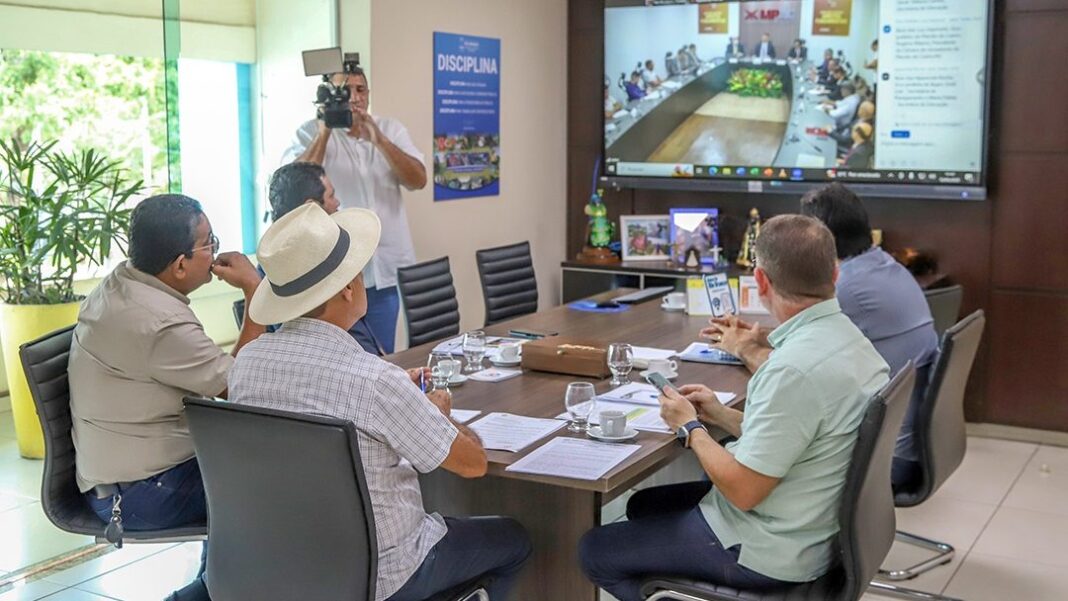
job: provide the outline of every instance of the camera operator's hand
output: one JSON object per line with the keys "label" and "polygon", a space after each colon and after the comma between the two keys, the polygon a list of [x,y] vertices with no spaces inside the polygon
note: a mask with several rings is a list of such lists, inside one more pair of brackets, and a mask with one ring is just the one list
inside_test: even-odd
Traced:
{"label": "camera operator's hand", "polygon": [[325,138],[329,136],[330,131],[325,122],[322,118],[317,118],[317,137],[321,138]]}
{"label": "camera operator's hand", "polygon": [[371,116],[366,110],[358,107],[353,107],[353,132],[359,137],[368,141],[377,146],[384,136]]}

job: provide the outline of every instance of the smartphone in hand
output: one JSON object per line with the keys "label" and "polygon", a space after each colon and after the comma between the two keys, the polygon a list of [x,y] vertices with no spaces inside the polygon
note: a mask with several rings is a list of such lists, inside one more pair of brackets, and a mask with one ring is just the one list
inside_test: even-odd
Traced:
{"label": "smartphone in hand", "polygon": [[657,372],[651,372],[646,378],[647,382],[655,387],[659,391],[663,392],[664,389],[669,388],[676,391],[679,390],[664,376]]}

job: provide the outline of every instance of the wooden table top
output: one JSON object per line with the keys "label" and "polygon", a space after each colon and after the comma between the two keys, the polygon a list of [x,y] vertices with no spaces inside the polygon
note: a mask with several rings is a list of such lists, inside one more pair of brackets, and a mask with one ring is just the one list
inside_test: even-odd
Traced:
{"label": "wooden table top", "polygon": [[[578,311],[562,306],[484,328],[488,336],[506,336],[509,329],[516,328],[556,332],[561,335],[605,342],[624,342],[639,346],[681,350],[698,339],[698,333],[709,318],[662,311],[656,301],[631,306],[628,311],[611,314]],[[522,376],[496,383],[488,383],[469,380],[462,386],[453,389],[453,407],[457,409],[476,409],[484,412],[476,420],[491,412],[503,412],[539,418],[552,418],[564,412],[564,395],[567,383],[575,381],[593,382],[598,395],[611,390],[607,378],[603,380],[525,370]],[[639,450],[600,479],[591,481],[506,472],[506,467],[556,436],[585,437],[568,431],[564,428],[517,453],[488,450],[489,475],[539,482],[609,494],[637,481],[674,459],[683,449],[673,435],[643,431],[631,442],[642,446]],[[717,391],[732,392],[738,396],[731,404],[739,404],[744,398],[750,373],[743,367],[680,362],[678,384],[702,383]],[[405,368],[424,366],[435,343],[428,343],[389,356],[390,361]],[[618,289],[593,298],[606,299],[628,293],[628,289]],[[639,380],[636,369],[629,377],[633,381]]]}

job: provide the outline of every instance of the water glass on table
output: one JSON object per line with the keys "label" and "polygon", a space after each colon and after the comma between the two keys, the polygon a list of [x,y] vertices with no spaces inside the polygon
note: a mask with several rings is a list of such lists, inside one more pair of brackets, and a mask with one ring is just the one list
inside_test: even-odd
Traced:
{"label": "water glass on table", "polygon": [[607,364],[613,376],[610,382],[611,386],[616,387],[623,386],[629,382],[628,376],[633,367],[633,349],[630,344],[620,343],[614,343],[609,345],[607,353]]}
{"label": "water glass on table", "polygon": [[484,332],[480,331],[471,331],[464,335],[462,348],[466,363],[464,368],[464,372],[469,373],[477,372],[482,370],[482,360],[485,354],[486,337]]}
{"label": "water glass on table", "polygon": [[586,382],[573,382],[568,384],[565,394],[565,407],[570,417],[568,430],[572,432],[583,433],[587,432],[589,427],[589,417],[593,412],[596,405],[594,388],[593,384]]}

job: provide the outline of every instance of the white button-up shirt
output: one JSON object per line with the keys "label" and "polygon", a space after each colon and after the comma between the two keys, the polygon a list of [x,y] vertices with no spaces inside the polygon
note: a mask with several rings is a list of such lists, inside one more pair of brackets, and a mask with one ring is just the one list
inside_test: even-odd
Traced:
{"label": "white button-up shirt", "polygon": [[[382,227],[381,240],[373,258],[363,272],[365,286],[381,289],[396,286],[396,269],[415,263],[415,254],[405,210],[403,206],[399,179],[392,169],[384,153],[376,148],[371,142],[348,135],[346,130],[331,130],[322,166],[335,189],[341,208],[365,208],[374,211],[380,219]],[[424,157],[413,143],[407,130],[399,121],[386,117],[372,116],[384,136],[406,154],[423,163]],[[297,129],[292,146],[283,154],[282,165],[294,161],[310,146],[318,132],[317,120],[310,120]]]}

